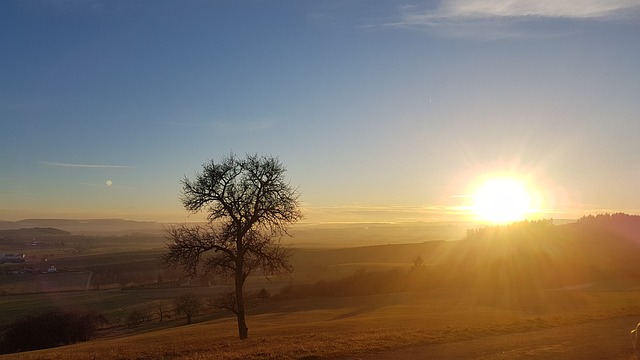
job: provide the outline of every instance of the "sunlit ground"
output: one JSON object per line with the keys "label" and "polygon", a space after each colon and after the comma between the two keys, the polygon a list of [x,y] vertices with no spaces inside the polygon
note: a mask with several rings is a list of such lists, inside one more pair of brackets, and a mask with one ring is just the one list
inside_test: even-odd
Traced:
{"label": "sunlit ground", "polygon": [[632,301],[638,292],[620,293],[550,292],[545,298],[542,312],[529,312],[519,305],[504,307],[493,307],[478,301],[477,294],[466,292],[435,291],[421,294],[394,294],[349,298],[316,298],[264,305],[263,311],[249,316],[250,340],[238,341],[235,335],[235,321],[231,317],[188,326],[182,326],[124,337],[109,338],[53,349],[1,356],[7,359],[95,359],[97,354],[106,359],[180,359],[187,360],[230,359],[300,359],[306,356],[331,357],[375,350],[393,349],[408,345],[449,343],[501,334],[518,333],[639,313],[639,309]]}

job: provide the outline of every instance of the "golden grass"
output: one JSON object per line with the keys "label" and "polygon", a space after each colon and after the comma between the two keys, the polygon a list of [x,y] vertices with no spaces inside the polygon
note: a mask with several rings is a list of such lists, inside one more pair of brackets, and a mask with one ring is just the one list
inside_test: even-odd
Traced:
{"label": "golden grass", "polygon": [[243,341],[237,340],[235,318],[225,318],[198,324],[154,331],[135,335],[106,338],[59,348],[0,356],[1,360],[20,359],[71,359],[82,360],[105,359],[178,359],[182,360],[235,359],[296,359],[317,357],[321,358],[347,355],[412,345],[443,343],[492,335],[527,331],[611,317],[640,314],[640,307],[633,304],[639,292],[547,292],[545,308],[537,307],[534,312],[522,306],[502,307],[477,304],[475,295],[460,291],[433,291],[419,294],[394,294],[347,298],[316,298],[265,304],[249,317],[250,339]]}

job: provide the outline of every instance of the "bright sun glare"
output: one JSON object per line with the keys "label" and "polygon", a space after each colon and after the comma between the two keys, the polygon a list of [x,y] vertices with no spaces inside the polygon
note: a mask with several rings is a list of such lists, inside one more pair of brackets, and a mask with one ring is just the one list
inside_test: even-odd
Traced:
{"label": "bright sun glare", "polygon": [[473,206],[473,211],[479,219],[495,223],[506,223],[524,220],[531,211],[532,201],[530,193],[524,183],[514,179],[506,178],[488,179],[478,187],[473,196],[474,201]]}

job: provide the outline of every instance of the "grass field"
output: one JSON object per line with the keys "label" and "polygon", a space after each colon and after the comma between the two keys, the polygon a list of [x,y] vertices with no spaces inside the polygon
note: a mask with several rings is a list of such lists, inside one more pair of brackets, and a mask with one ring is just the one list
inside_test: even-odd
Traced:
{"label": "grass field", "polygon": [[[440,290],[412,294],[408,293],[344,298],[315,298],[265,303],[254,309],[249,317],[250,338],[247,342],[237,340],[235,319],[230,317],[217,318],[186,326],[173,322],[171,328],[148,328],[142,333],[109,337],[60,348],[1,356],[0,359],[167,359],[309,359],[351,357],[374,352],[417,346],[444,344],[505,335],[532,332],[623,317],[640,318],[640,306],[635,302],[640,296],[639,291],[602,291],[581,289],[568,291],[549,291],[535,300],[541,303],[535,307],[514,303],[509,306],[491,306],[478,302],[477,296],[464,291]],[[627,335],[633,323],[622,331]]]}
{"label": "grass field", "polygon": [[58,291],[82,291],[88,289],[91,277],[91,272],[84,271],[80,272],[56,273],[46,274],[30,275],[26,274],[5,276],[0,276],[0,293],[18,294],[21,293],[36,293]]}
{"label": "grass field", "polygon": [[[215,287],[180,287],[156,289],[139,289],[121,290],[117,289],[98,291],[62,292],[22,294],[0,296],[0,324],[6,324],[23,316],[53,308],[71,308],[99,312],[105,315],[109,321],[115,324],[122,323],[133,309],[140,307],[145,307],[155,312],[158,303],[163,303],[166,310],[172,308],[175,299],[185,293],[192,293],[202,298],[229,291],[229,287],[225,286]],[[272,292],[276,292],[281,285],[276,284],[266,285],[247,285],[246,291],[259,291],[263,286]]]}
{"label": "grass field", "polygon": [[[520,236],[517,240],[435,241],[350,248],[296,248],[292,258],[295,272],[270,283],[260,276],[251,276],[245,290],[255,291],[265,287],[273,294],[287,284],[311,286],[320,279],[329,292],[307,292],[302,295],[354,295],[337,286],[330,287],[331,279],[377,271],[400,274],[404,277],[350,277],[377,283],[386,278],[401,283],[412,276],[411,267],[418,255],[424,261],[427,279],[412,292],[352,297],[311,297],[291,299],[301,293],[290,292],[259,303],[248,311],[249,341],[237,341],[237,321],[231,314],[211,311],[197,316],[195,324],[186,326],[184,318],[171,314],[171,318],[127,327],[127,316],[141,306],[156,312],[159,303],[167,315],[178,296],[191,291],[204,298],[229,290],[228,284],[206,280],[191,283],[210,286],[177,287],[178,277],[162,268],[159,258],[163,251],[156,239],[146,238],[127,244],[128,237],[83,243],[83,252],[73,253],[64,248],[54,253],[29,255],[28,265],[53,263],[68,272],[60,274],[52,289],[19,290],[19,286],[38,286],[39,277],[5,275],[0,286],[13,287],[0,296],[0,324],[5,324],[24,315],[53,307],[99,311],[113,324],[102,331],[99,338],[88,342],[52,349],[0,356],[0,359],[171,359],[194,360],[223,359],[341,359],[422,359],[424,353],[437,354],[426,358],[439,359],[459,358],[491,360],[506,359],[583,359],[594,353],[601,359],[630,360],[629,332],[640,319],[640,283],[636,263],[640,249],[635,242],[624,242],[585,230],[563,229],[548,236]],[[72,274],[82,271],[92,272],[102,282],[88,291],[64,292],[66,285],[80,283]],[[352,226],[348,235],[354,238],[377,229]],[[328,229],[322,234],[340,242],[343,229]],[[343,282],[341,286],[353,289],[355,283]]]}

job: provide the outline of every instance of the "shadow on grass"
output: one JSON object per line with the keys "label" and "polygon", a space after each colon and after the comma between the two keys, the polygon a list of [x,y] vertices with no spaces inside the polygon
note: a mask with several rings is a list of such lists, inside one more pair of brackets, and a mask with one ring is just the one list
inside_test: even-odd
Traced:
{"label": "shadow on grass", "polygon": [[378,296],[365,296],[361,297],[362,301],[360,306],[353,310],[342,314],[340,314],[329,320],[330,321],[339,320],[357,316],[373,312],[388,306],[393,306],[405,301],[408,294],[394,294],[397,296],[388,296],[384,297]]}
{"label": "shadow on grass", "polygon": [[344,319],[368,313],[370,313],[387,306],[387,304],[367,304],[344,314],[340,314],[327,321],[332,321]]}

